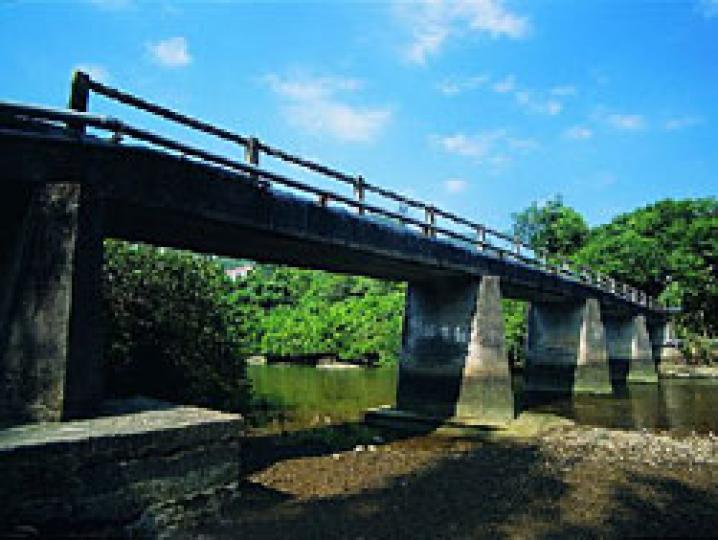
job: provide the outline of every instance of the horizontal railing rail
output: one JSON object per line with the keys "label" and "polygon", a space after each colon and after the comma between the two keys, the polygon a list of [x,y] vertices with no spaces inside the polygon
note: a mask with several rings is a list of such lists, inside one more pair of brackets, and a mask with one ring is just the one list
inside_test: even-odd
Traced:
{"label": "horizontal railing rail", "polygon": [[[492,256],[537,268],[546,273],[563,276],[632,302],[651,308],[661,308],[657,301],[635,288],[561,256],[537,251],[520,239],[413,198],[405,196],[369,182],[359,175],[352,175],[271,146],[253,137],[241,135],[178,112],[93,80],[84,72],[76,72],[72,82],[70,110],[0,102],[0,114],[59,123],[79,136],[83,135],[88,127],[111,132],[113,141],[117,143],[125,136],[236,172],[240,172],[263,184],[276,183],[314,196],[322,207],[336,202],[354,209],[359,214],[380,216],[416,228],[417,232],[433,238],[440,236]],[[184,126],[244,147],[244,161],[240,161],[133,126],[114,118],[87,113],[91,92]],[[354,190],[351,197],[315,186],[260,167],[262,154],[349,185]],[[424,214],[421,220],[402,212],[389,210],[366,200],[368,192]],[[469,232],[460,232],[441,223],[439,219],[453,225],[467,228]]]}

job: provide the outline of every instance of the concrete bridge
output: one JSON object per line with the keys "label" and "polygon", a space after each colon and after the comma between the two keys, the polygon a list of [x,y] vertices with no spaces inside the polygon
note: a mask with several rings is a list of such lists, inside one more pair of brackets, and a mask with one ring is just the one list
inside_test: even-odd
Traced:
{"label": "concrete bridge", "polygon": [[[417,416],[500,424],[515,416],[500,299],[516,298],[530,301],[526,386],[531,390],[611,392],[611,376],[655,383],[657,363],[667,336],[668,311],[645,294],[615,280],[548,254],[536,253],[516,239],[433,206],[394,193],[364,180],[213,126],[101,84],[78,72],[74,77],[68,110],[0,102],[0,420],[32,421],[91,416],[103,397],[100,289],[103,238],[110,237],[277,263],[409,282],[396,408]],[[86,110],[92,92],[229,141],[245,151],[244,160],[218,155]],[[260,166],[262,154],[330,178],[349,189],[349,194],[317,188]],[[410,208],[407,213],[386,209],[387,201]]]}

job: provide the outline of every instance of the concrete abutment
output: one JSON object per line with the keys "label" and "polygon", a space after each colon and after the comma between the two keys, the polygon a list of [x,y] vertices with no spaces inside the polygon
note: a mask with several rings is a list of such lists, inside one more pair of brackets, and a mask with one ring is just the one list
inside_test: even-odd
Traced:
{"label": "concrete abutment", "polygon": [[0,239],[0,406],[0,421],[7,423],[59,420],[67,416],[90,415],[101,398],[101,338],[98,331],[102,258],[102,232],[92,195],[75,182],[42,185],[18,184],[5,194],[1,204],[0,223],[3,233]]}

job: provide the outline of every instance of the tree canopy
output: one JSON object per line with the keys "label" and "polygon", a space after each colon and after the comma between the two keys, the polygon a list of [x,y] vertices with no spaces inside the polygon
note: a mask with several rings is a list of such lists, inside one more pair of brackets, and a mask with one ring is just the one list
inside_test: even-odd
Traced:
{"label": "tree canopy", "polygon": [[574,255],[580,262],[608,273],[674,305],[681,305],[684,311],[680,318],[685,326],[692,331],[706,335],[716,335],[718,331],[718,201],[714,198],[690,200],[664,200],[632,212],[620,215],[607,224],[592,229],[585,246]]}
{"label": "tree canopy", "polygon": [[573,209],[565,205],[561,196],[557,195],[542,204],[534,202],[527,208],[517,213],[512,214],[513,225],[512,233],[522,241],[531,246],[534,250],[556,255],[570,255],[576,251],[584,245],[589,234],[589,230],[583,217]]}

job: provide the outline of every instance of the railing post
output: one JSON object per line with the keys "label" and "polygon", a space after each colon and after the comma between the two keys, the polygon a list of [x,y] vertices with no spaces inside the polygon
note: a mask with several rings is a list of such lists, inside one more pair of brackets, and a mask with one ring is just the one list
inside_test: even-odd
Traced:
{"label": "railing post", "polygon": [[484,251],[486,247],[486,229],[482,226],[478,226],[476,230],[477,238],[477,249],[480,251]]}
{"label": "railing post", "polygon": [[435,229],[434,231],[435,223],[435,211],[434,207],[430,206],[425,206],[425,219],[424,234],[429,237],[435,237]]}
{"label": "railing post", "polygon": [[521,254],[521,244],[520,240],[518,236],[514,236],[514,252],[517,258],[519,258]]}
{"label": "railing post", "polygon": [[365,215],[364,201],[365,203],[365,188],[364,181],[363,177],[360,175],[355,178],[354,185],[354,196],[359,204],[357,207],[357,211],[359,215]]}
{"label": "railing post", "polygon": [[245,161],[249,164],[258,167],[259,165],[259,142],[258,138],[254,137],[250,137],[245,148]]}
{"label": "railing post", "polygon": [[[90,83],[90,79],[88,75],[81,71],[75,71],[73,75],[71,86],[71,90],[69,98],[68,107],[73,110],[79,112],[87,112],[89,103]],[[79,135],[85,134],[86,126],[81,122],[68,122],[69,127]]]}
{"label": "railing post", "polygon": [[320,194],[318,198],[318,202],[321,207],[326,208],[328,205],[328,198],[329,198],[327,194]]}
{"label": "railing post", "polygon": [[[257,137],[251,137],[247,140],[247,144],[245,146],[245,162],[255,167],[259,166],[260,143]],[[250,173],[250,178],[255,181],[258,181],[258,174]]]}

